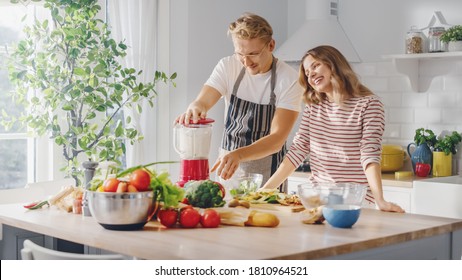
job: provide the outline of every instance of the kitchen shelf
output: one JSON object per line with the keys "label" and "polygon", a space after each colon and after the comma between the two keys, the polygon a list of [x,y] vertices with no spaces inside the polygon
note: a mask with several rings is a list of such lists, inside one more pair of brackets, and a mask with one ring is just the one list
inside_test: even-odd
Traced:
{"label": "kitchen shelf", "polygon": [[[400,73],[404,74],[409,78],[412,90],[416,92],[424,92],[428,90],[431,81],[425,84],[419,84],[419,69],[421,66],[420,62],[428,60],[436,60],[434,59],[451,61],[458,60],[462,60],[462,52],[441,52],[439,53],[406,54],[390,55],[384,55],[383,58],[386,59],[391,59],[396,70]],[[435,76],[443,75],[448,73],[452,70],[451,67],[444,68],[438,67],[439,72]]]}

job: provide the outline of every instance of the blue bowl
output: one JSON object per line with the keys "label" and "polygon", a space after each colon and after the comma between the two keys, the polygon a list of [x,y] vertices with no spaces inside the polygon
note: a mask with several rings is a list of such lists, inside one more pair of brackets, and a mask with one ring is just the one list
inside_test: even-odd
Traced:
{"label": "blue bowl", "polygon": [[356,205],[340,204],[334,205],[325,205],[322,210],[323,215],[326,220],[331,226],[339,228],[351,228],[358,220],[360,215],[361,207]]}

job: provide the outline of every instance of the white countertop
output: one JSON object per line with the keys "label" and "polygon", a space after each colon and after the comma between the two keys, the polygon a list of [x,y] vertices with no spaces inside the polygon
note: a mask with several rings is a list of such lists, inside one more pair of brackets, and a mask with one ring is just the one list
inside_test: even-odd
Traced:
{"label": "white countertop", "polygon": [[[408,188],[412,188],[413,186],[413,182],[416,180],[422,180],[431,178],[431,176],[427,177],[421,177],[415,176],[415,175],[403,178],[397,179],[395,177],[394,171],[390,173],[382,173],[382,181],[384,186],[391,186]],[[309,178],[310,174],[309,172],[295,172],[289,177],[295,179],[305,178]]]}

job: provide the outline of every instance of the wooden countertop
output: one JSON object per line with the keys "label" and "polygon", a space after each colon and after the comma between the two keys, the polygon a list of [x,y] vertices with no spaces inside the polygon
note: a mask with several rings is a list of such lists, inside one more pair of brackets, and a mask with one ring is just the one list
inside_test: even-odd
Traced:
{"label": "wooden countertop", "polygon": [[29,211],[24,209],[21,204],[0,205],[0,223],[91,246],[145,259],[318,259],[385,246],[462,230],[462,220],[411,214],[388,213],[364,208],[358,221],[351,229],[342,229],[334,228],[327,224],[319,225],[309,225],[301,223],[299,219],[300,214],[287,211],[274,211],[281,221],[278,227],[270,228],[223,226],[213,229],[198,228],[192,229],[173,228],[165,229],[156,222],[149,222],[141,231],[113,231],[104,229],[92,218],[65,212],[54,208]]}

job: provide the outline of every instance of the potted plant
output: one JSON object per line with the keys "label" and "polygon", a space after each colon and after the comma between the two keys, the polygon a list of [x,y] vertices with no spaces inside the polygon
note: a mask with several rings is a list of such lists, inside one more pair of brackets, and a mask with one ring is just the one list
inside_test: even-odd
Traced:
{"label": "potted plant", "polygon": [[437,138],[433,131],[429,129],[420,128],[415,131],[414,141],[417,146],[422,145],[420,144],[425,144],[429,147],[433,147],[435,144],[437,140]]}
{"label": "potted plant", "polygon": [[123,67],[120,62],[125,55],[127,47],[124,43],[113,40],[107,25],[97,17],[101,9],[97,0],[44,0],[44,7],[50,10],[51,20],[35,21],[33,25],[24,28],[25,38],[18,43],[9,54],[9,76],[13,87],[12,98],[24,106],[26,114],[18,118],[4,115],[2,123],[8,128],[17,123],[27,126],[35,135],[48,135],[62,150],[66,165],[63,169],[79,183],[82,173],[79,168],[81,161],[89,159],[96,161],[117,161],[125,152],[125,141],[133,143],[144,138],[131,123],[130,117],[123,117],[121,113],[125,107],[135,108],[140,114],[142,101],[152,106],[156,93],[156,83],[162,82],[174,84],[175,74],[168,76],[163,72],[157,71],[151,81],[144,83],[137,80],[142,72],[132,68]]}
{"label": "potted plant", "polygon": [[[433,160],[432,155],[431,147],[436,143],[436,136],[432,130],[423,128],[419,128],[415,130],[414,143],[410,143],[407,147],[407,151],[411,159],[413,170],[415,172],[417,163],[423,163],[432,165]],[[411,151],[411,147],[416,146],[412,153]]]}
{"label": "potted plant", "polygon": [[453,131],[452,133],[438,138],[434,146],[433,157],[433,170],[432,174],[437,177],[444,176],[452,176],[452,155],[455,155],[457,152],[457,148],[458,144],[462,141],[462,137],[460,133]]}
{"label": "potted plant", "polygon": [[441,36],[440,39],[443,42],[448,44],[448,51],[462,51],[462,25],[455,25],[446,30]]}

